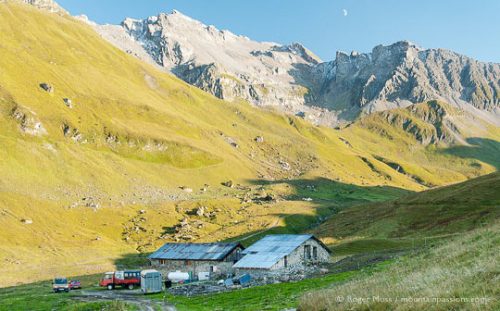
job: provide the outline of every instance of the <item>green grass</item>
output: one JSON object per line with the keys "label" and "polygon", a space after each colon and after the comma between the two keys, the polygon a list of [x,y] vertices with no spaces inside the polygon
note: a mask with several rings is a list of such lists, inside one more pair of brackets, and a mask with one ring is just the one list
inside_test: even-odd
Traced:
{"label": "green grass", "polygon": [[[315,232],[321,236],[340,239],[371,239],[398,238],[407,237],[407,240],[401,240],[397,243],[409,244],[412,240],[421,242],[424,237],[431,238],[435,236],[464,232],[486,225],[500,218],[500,197],[496,191],[500,186],[500,173],[495,173],[462,183],[405,196],[388,202],[360,205],[342,211],[320,226]],[[368,243],[366,242],[351,242],[355,243]]]}
{"label": "green grass", "polygon": [[361,270],[328,275],[318,278],[314,278],[296,282],[274,284],[255,287],[229,292],[203,296],[189,297],[168,295],[166,298],[167,301],[174,304],[179,310],[268,310],[282,310],[288,308],[292,308],[296,306],[299,298],[307,291],[324,288],[332,285],[348,281],[357,275],[362,274],[368,274],[382,268],[385,264],[381,264],[373,267],[368,267]]}
{"label": "green grass", "polygon": [[[361,275],[353,280],[325,290],[311,292],[304,295],[299,303],[299,310],[313,311],[318,310],[457,310],[498,310],[500,306],[500,292],[498,264],[500,260],[500,254],[497,250],[500,246],[500,223],[496,222],[484,228],[480,228],[443,241],[434,246],[401,258],[386,268],[371,275]],[[372,298],[381,297],[392,301],[368,300],[357,302],[351,298]],[[465,299],[481,299],[482,303],[470,302]],[[433,303],[433,298],[448,299]],[[346,298],[340,302],[337,297]],[[408,300],[402,302],[403,297]],[[417,299],[412,301],[407,298]]]}
{"label": "green grass", "polygon": [[422,239],[392,239],[394,240],[386,239],[362,239],[358,240],[352,241],[342,243],[338,245],[335,245],[331,248],[333,253],[336,256],[342,256],[358,254],[374,253],[382,251],[401,250],[406,250],[414,248],[418,248],[425,245],[425,241]]}

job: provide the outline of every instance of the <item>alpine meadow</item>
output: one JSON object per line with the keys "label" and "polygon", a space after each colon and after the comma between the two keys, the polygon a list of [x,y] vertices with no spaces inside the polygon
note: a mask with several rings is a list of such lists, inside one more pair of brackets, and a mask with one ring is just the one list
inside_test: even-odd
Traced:
{"label": "alpine meadow", "polygon": [[[376,46],[371,53],[338,52],[334,61],[323,61],[303,45],[261,42],[204,24],[177,11],[139,19],[125,18],[120,25],[98,24],[50,0],[0,0],[0,310],[498,310],[500,306],[500,226],[500,63],[485,63],[445,49],[424,49],[408,41]],[[159,290],[150,293],[148,272],[159,273]],[[124,283],[132,272],[137,272],[137,283]],[[283,242],[267,244],[275,238]]]}

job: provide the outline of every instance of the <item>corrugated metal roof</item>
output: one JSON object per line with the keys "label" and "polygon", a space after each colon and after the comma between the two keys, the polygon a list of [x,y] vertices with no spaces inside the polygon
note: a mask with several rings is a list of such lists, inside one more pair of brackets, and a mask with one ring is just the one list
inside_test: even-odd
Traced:
{"label": "corrugated metal roof", "polygon": [[177,260],[222,260],[238,246],[242,246],[238,243],[167,243],[147,258],[152,259]]}
{"label": "corrugated metal roof", "polygon": [[307,234],[296,235],[288,234],[281,235],[268,235],[266,236],[249,247],[242,252],[245,256],[236,263],[233,267],[238,268],[269,269],[281,259],[291,253],[306,241],[314,237],[313,235]]}

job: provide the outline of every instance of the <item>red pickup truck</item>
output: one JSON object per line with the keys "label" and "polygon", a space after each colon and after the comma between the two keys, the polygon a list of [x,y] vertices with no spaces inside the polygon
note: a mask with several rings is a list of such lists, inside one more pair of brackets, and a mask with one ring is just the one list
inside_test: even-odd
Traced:
{"label": "red pickup truck", "polygon": [[111,290],[118,286],[125,288],[132,289],[136,286],[140,286],[141,280],[140,271],[117,271],[105,273],[104,278],[100,281],[99,285],[102,287],[107,287],[108,290]]}

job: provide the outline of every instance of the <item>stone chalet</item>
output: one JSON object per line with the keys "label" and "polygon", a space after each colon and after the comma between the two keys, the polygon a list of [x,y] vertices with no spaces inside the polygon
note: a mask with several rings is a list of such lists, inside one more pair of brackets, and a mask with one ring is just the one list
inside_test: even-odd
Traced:
{"label": "stone chalet", "polygon": [[196,276],[199,272],[209,272],[212,274],[225,274],[232,273],[233,269],[232,267],[241,257],[241,253],[244,248],[240,243],[167,243],[148,257],[152,266],[161,271],[166,272],[172,272],[179,271],[191,273]]}
{"label": "stone chalet", "polygon": [[297,235],[291,234],[283,234],[279,235],[268,235],[263,238],[242,251],[243,257],[232,267],[239,273],[249,273],[254,275],[267,272],[299,269],[311,265],[328,262],[330,261],[330,255],[331,251],[318,239],[312,235],[308,234],[301,234]]}

